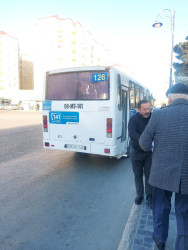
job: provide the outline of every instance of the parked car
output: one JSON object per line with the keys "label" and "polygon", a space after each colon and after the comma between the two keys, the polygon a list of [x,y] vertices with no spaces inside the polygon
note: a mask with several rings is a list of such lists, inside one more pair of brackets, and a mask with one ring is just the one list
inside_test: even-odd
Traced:
{"label": "parked car", "polygon": [[4,105],[4,109],[7,110],[23,110],[23,107],[19,105],[13,104],[5,106]]}
{"label": "parked car", "polygon": [[12,110],[23,110],[23,107],[19,105],[12,105]]}
{"label": "parked car", "polygon": [[5,105],[4,108],[4,110],[11,110],[11,107],[13,106],[9,105]]}
{"label": "parked car", "polygon": [[4,110],[4,105],[0,104],[0,110]]}

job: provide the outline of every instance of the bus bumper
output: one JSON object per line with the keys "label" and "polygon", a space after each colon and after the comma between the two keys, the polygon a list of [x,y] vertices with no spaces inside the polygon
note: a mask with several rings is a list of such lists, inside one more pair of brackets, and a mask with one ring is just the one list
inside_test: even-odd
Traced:
{"label": "bus bumper", "polygon": [[113,157],[121,158],[122,155],[125,154],[125,150],[123,150],[122,145],[118,146],[118,145],[115,146],[111,145],[107,146],[102,144],[88,143],[76,143],[68,142],[56,141],[52,141],[44,140],[43,142],[43,146],[44,148],[61,150],[77,152],[81,152],[85,153],[101,155]]}

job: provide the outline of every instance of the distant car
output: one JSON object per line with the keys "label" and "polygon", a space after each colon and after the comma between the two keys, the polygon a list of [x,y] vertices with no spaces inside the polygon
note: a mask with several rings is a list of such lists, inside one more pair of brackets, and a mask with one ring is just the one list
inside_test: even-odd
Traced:
{"label": "distant car", "polygon": [[11,110],[11,105],[5,105],[4,108],[4,110]]}
{"label": "distant car", "polygon": [[11,104],[13,105],[10,105],[4,106],[4,109],[7,110],[23,110],[23,107],[19,105]]}
{"label": "distant car", "polygon": [[14,110],[22,110],[24,108],[22,106],[18,105],[11,105],[11,109]]}
{"label": "distant car", "polygon": [[0,104],[0,110],[4,110],[4,105]]}
{"label": "distant car", "polygon": [[18,105],[17,108],[19,110],[24,110],[23,106]]}

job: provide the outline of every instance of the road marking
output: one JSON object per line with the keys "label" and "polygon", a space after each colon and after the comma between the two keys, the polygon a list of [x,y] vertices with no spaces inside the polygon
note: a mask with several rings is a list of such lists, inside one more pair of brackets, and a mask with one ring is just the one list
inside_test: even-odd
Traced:
{"label": "road marking", "polygon": [[142,208],[142,204],[138,206],[139,205],[134,204],[132,208],[128,219],[124,229],[122,237],[117,250],[130,250],[131,248],[132,241],[135,233],[140,216]]}

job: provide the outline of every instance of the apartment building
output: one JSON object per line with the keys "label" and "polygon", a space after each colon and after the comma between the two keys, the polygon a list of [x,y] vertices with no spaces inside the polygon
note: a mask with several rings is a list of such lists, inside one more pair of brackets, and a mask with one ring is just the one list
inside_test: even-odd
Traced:
{"label": "apartment building", "polygon": [[46,71],[54,69],[72,67],[89,66],[96,65],[94,66],[109,65],[110,63],[109,59],[110,57],[110,50],[105,49],[104,45],[97,42],[93,37],[91,33],[85,30],[83,26],[79,23],[74,21],[69,18],[61,18],[58,16],[47,17],[38,19],[33,30],[32,36],[33,36],[32,48],[31,48],[34,61],[34,89],[42,93],[43,76]]}
{"label": "apartment building", "polygon": [[0,95],[1,101],[3,97],[4,98],[12,99],[15,95],[15,90],[16,92],[19,88],[18,67],[18,40],[15,38],[9,35],[3,31],[0,31]]}
{"label": "apartment building", "polygon": [[38,19],[33,27],[27,30],[27,33],[24,34],[25,38],[20,45],[20,51],[18,48],[18,40],[8,35],[4,32],[0,30],[0,98],[3,97],[11,99],[16,96],[22,100],[27,96],[27,99],[33,99],[42,100],[42,94],[44,73],[49,70],[61,68],[73,67],[110,65],[110,51],[105,48],[105,46],[95,40],[90,32],[85,30],[83,26],[79,22],[75,22],[69,18],[61,18],[57,15]]}
{"label": "apartment building", "polygon": [[74,21],[69,18],[59,18],[59,16],[53,16],[49,17],[38,19],[38,20],[35,26],[34,43],[35,52],[37,56],[41,55],[43,62],[47,68],[51,69],[61,67],[71,67],[86,66],[95,65],[97,66],[109,64],[109,51],[102,45],[95,40],[90,32],[86,31],[83,26],[79,23]]}
{"label": "apartment building", "polygon": [[34,90],[34,64],[32,59],[29,54],[21,54],[19,57],[19,89],[22,90]]}

